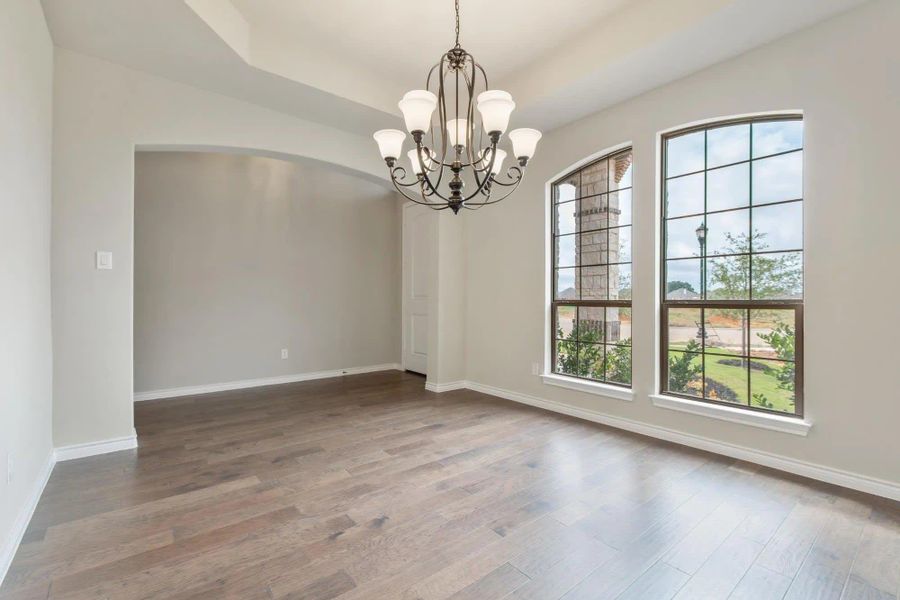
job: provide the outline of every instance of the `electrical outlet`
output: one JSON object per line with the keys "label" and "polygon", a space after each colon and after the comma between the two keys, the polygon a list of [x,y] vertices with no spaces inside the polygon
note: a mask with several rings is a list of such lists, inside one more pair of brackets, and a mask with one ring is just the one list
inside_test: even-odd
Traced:
{"label": "electrical outlet", "polygon": [[532,364],[532,375],[540,375],[540,363],[536,362]]}
{"label": "electrical outlet", "polygon": [[289,351],[287,348],[283,348],[282,350],[281,348],[281,359],[287,359],[289,355]]}

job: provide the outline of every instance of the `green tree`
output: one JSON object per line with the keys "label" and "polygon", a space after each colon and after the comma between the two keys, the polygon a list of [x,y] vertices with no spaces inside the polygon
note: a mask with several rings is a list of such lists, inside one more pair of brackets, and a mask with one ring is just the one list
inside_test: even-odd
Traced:
{"label": "green tree", "polygon": [[[749,255],[751,248],[754,253],[764,252],[769,246],[765,241],[766,233],[755,229],[753,235],[724,233],[727,242],[721,253],[738,255],[710,260],[707,297],[711,299],[737,300],[750,299],[751,276],[754,299],[788,298],[797,295],[802,283],[801,258],[796,254],[759,254]],[[750,337],[746,309],[718,309],[721,314],[740,320],[742,335],[741,353],[746,355],[749,349]]]}
{"label": "green tree", "polygon": [[773,369],[778,380],[780,388],[791,392],[795,391],[795,341],[795,329],[786,323],[780,323],[769,334],[759,333],[758,337],[770,345],[774,350],[779,360],[787,361],[779,369]]}
{"label": "green tree", "polygon": [[764,408],[771,409],[775,408],[774,404],[768,400],[768,399],[764,394],[760,393],[754,393],[752,396],[754,405]]}
{"label": "green tree", "polygon": [[632,351],[629,340],[618,341],[614,346],[607,348],[606,361],[606,377],[609,381],[626,384],[631,384],[632,380]]}
{"label": "green tree", "polygon": [[603,341],[602,330],[587,329],[580,334],[581,345],[577,342],[579,329],[575,326],[567,337],[559,327],[558,331],[557,354],[558,368],[561,372],[579,376],[603,379]]}
{"label": "green tree", "polygon": [[[801,259],[797,254],[754,254],[752,258],[752,283],[754,299],[773,298],[789,298],[798,294],[802,282]],[[708,297],[712,299],[748,299],[751,271],[751,258],[748,254],[713,260],[709,270]],[[748,253],[752,247],[754,253],[764,252],[769,246],[765,241],[766,233],[756,230],[751,238],[746,234],[734,234],[725,232],[727,242],[721,254],[735,254]]]}
{"label": "green tree", "polygon": [[603,336],[602,329],[583,329],[579,335],[576,327],[568,336],[559,328],[557,334],[557,367],[559,372],[595,379],[630,384],[632,379],[632,360],[630,340],[621,340],[613,346],[607,346],[604,371]]}
{"label": "green tree", "polygon": [[681,393],[690,393],[689,386],[702,371],[702,364],[693,363],[697,355],[692,353],[700,352],[701,346],[697,341],[692,339],[687,344],[685,348],[686,352],[682,353],[670,353],[668,360],[668,390]]}

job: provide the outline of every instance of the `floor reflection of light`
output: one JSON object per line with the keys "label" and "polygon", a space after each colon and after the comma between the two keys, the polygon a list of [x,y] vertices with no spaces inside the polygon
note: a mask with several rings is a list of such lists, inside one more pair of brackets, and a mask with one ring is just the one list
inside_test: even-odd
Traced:
{"label": "floor reflection of light", "polygon": [[572,485],[580,489],[583,481],[584,469],[582,453],[573,443],[571,439],[564,436],[554,436],[544,450],[541,460],[547,466],[556,485],[565,486],[571,490]]}

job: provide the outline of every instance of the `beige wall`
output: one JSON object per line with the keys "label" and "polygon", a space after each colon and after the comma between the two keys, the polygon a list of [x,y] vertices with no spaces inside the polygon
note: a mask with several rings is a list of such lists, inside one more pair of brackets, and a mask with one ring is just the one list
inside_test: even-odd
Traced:
{"label": "beige wall", "polygon": [[[135,159],[135,230],[134,371],[136,392],[400,362],[400,233],[396,195],[373,183],[319,166],[310,166],[269,158],[206,153],[138,152]],[[280,349],[289,348],[289,359],[281,360]]]}
{"label": "beige wall", "polygon": [[[219,95],[57,48],[55,58],[53,152],[53,235],[54,435],[56,447],[133,436],[133,314],[133,205],[135,148],[166,146],[248,149],[252,154],[303,157],[326,162],[378,182],[385,172],[371,138],[357,136]],[[113,270],[94,270],[94,251],[113,251]]]}
{"label": "beige wall", "polygon": [[[50,222],[53,49],[39,2],[32,0],[8,0],[0,5],[0,365],[0,581],[4,574],[19,534],[24,530],[29,506],[49,465],[52,451],[51,426],[52,357],[51,352],[50,259]],[[12,458],[12,482],[7,483],[8,456]]]}
{"label": "beige wall", "polygon": [[[900,2],[881,0],[547,134],[523,184],[511,200],[473,214],[464,214],[468,234],[466,376],[469,380],[690,434],[899,483],[900,469],[897,425],[900,420],[895,378],[900,330],[895,308],[900,291],[896,262],[900,252],[897,151],[900,128],[900,53]],[[656,408],[647,396],[655,391],[658,281],[657,234],[657,133],[674,126],[715,117],[800,108],[805,112],[806,414],[814,424],[807,438]],[[544,360],[546,181],[575,163],[603,149],[628,141],[634,143],[634,403],[545,386],[531,372],[531,364]]]}

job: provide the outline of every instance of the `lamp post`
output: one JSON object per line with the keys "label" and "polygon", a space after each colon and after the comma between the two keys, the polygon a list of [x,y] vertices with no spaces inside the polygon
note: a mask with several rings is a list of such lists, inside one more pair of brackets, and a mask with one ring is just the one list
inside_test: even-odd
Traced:
{"label": "lamp post", "polygon": [[706,271],[705,267],[706,241],[708,229],[703,222],[695,231],[700,248],[701,266],[701,298],[705,298],[706,290]]}

